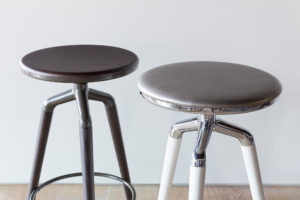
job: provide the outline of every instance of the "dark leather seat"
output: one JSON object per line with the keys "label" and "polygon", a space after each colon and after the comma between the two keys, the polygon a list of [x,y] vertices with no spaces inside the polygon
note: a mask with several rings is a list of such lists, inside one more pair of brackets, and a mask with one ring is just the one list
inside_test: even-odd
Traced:
{"label": "dark leather seat", "polygon": [[160,106],[181,111],[214,114],[226,114],[247,112],[257,110],[271,105],[281,92],[281,84],[275,77],[268,73],[258,69],[243,65],[230,63],[216,62],[184,62],[182,63],[170,64],[155,68],[143,74],[138,83],[138,86],[143,96],[151,102]]}
{"label": "dark leather seat", "polygon": [[24,56],[21,62],[22,71],[31,77],[38,79],[57,82],[78,83],[83,83],[108,80],[126,75],[134,71],[137,67],[138,59],[135,54],[127,50],[115,47],[95,45],[72,45],[70,46],[63,46],[48,48],[36,51]]}

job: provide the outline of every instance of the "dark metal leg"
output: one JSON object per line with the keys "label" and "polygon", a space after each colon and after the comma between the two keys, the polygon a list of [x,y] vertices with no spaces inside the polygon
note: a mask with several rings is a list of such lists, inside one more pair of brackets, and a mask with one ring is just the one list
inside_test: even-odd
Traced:
{"label": "dark metal leg", "polygon": [[93,153],[93,145],[92,132],[92,128],[82,128],[81,126],[80,131],[81,148],[82,168],[83,181],[84,189],[84,199],[87,200],[93,200],[95,199],[94,190],[94,174]]}
{"label": "dark metal leg", "polygon": [[28,198],[29,200],[31,194],[36,187],[38,187],[43,162],[44,158],[45,151],[51,123],[53,112],[49,112],[43,111],[42,113],[39,131],[36,147],[33,166],[32,171],[31,179],[28,192]]}
{"label": "dark metal leg", "polygon": [[[116,153],[122,178],[126,181],[130,183],[131,183],[128,166],[126,156],[123,140],[119,121],[117,110],[118,109],[114,106],[115,107],[109,107],[111,108],[106,107],[106,110],[113,140]],[[124,187],[127,199],[127,200],[131,200],[132,199],[131,192],[127,187]]]}
{"label": "dark metal leg", "polygon": [[[90,88],[89,97],[90,99],[100,101],[104,103],[106,108],[106,111],[110,127],[113,140],[116,153],[122,178],[129,183],[131,183],[129,171],[126,156],[123,140],[120,125],[117,109],[115,102],[112,96],[108,94],[98,91],[91,89]],[[126,187],[124,187],[126,195],[127,200],[131,200],[132,199],[132,195],[130,190]]]}
{"label": "dark metal leg", "polygon": [[28,194],[28,198],[29,200],[31,194],[38,186],[44,158],[50,127],[54,108],[58,105],[64,103],[74,100],[74,96],[72,90],[67,91],[52,97],[45,101],[44,104],[41,119],[39,131],[38,136],[35,153],[33,166],[31,178],[29,186]]}
{"label": "dark metal leg", "polygon": [[93,151],[92,127],[92,125],[89,111],[88,100],[88,89],[86,84],[75,84],[74,87],[74,91],[80,115],[80,132],[81,148],[82,170],[83,180],[84,196],[84,200],[95,200],[94,183],[94,174]]}

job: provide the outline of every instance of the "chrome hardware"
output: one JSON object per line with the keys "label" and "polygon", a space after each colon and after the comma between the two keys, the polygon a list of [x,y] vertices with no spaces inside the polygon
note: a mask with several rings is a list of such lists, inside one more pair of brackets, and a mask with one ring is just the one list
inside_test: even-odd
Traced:
{"label": "chrome hardware", "polygon": [[183,133],[187,132],[196,131],[199,129],[199,123],[200,123],[198,118],[193,118],[191,119],[190,119],[178,122],[172,126],[171,131],[171,132],[170,136],[174,138],[181,138],[183,134]]}
{"label": "chrome hardware", "polygon": [[252,106],[246,106],[235,108],[207,108],[203,107],[189,106],[181,105],[170,102],[169,102],[155,98],[144,93],[140,92],[140,93],[143,97],[144,98],[151,103],[159,106],[165,108],[172,110],[184,112],[195,113],[200,114],[215,115],[230,114],[234,114],[250,112],[262,109],[268,107],[274,103],[277,99],[278,97],[266,103],[260,105]]}
{"label": "chrome hardware", "polygon": [[197,167],[201,167],[205,166],[206,162],[206,149],[208,145],[211,135],[213,131],[226,135],[236,138],[239,140],[242,146],[250,146],[254,144],[254,139],[252,135],[246,130],[224,121],[216,119],[216,115],[204,114],[198,118],[194,118],[178,122],[172,126],[172,128],[170,136],[174,138],[182,138],[184,132],[198,131],[198,136],[196,144],[194,150],[192,160],[193,166]]}
{"label": "chrome hardware", "polygon": [[201,123],[198,131],[198,136],[196,144],[194,149],[192,161],[192,165],[196,167],[204,167],[206,164],[206,152],[205,152],[211,136],[213,129],[215,120],[215,116],[213,115],[202,115],[200,118]]}
{"label": "chrome hardware", "polygon": [[239,140],[242,146],[250,146],[254,144],[254,139],[252,135],[246,130],[238,127],[232,124],[220,120],[216,120],[214,128],[214,131],[236,138]]}

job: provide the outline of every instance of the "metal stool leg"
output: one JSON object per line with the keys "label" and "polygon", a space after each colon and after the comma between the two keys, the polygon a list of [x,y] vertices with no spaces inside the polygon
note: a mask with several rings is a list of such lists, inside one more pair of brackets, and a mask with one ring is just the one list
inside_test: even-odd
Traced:
{"label": "metal stool leg", "polygon": [[40,125],[37,142],[36,147],[32,172],[28,193],[28,198],[29,200],[31,194],[38,186],[42,168],[48,137],[54,108],[58,105],[64,103],[74,100],[74,97],[71,89],[70,91],[67,91],[52,97],[45,101],[43,108]]}
{"label": "metal stool leg", "polygon": [[[107,115],[110,127],[113,140],[116,153],[122,178],[129,183],[131,183],[130,178],[126,155],[120,125],[117,109],[115,102],[113,97],[109,94],[92,89],[90,89],[89,92],[89,98],[93,100],[97,100],[102,102],[105,104],[106,110]],[[125,191],[127,200],[131,200],[132,196],[131,192],[128,188],[124,186]]]}
{"label": "metal stool leg", "polygon": [[243,146],[241,147],[242,149],[244,160],[245,165],[247,172],[249,182],[252,196],[254,200],[264,200],[264,195],[262,182],[259,167],[257,155],[255,146],[254,144],[250,146]]}
{"label": "metal stool leg", "polygon": [[189,200],[202,200],[204,195],[205,180],[206,168],[205,166],[200,167],[192,166],[190,168],[189,188]]}
{"label": "metal stool leg", "polygon": [[194,118],[186,121],[180,122],[172,126],[172,130],[168,140],[165,156],[160,187],[158,200],[167,200],[169,199],[174,175],[177,161],[181,143],[182,138],[182,134],[185,132],[198,130],[199,126],[198,118]]}
{"label": "metal stool leg", "polygon": [[[122,178],[126,181],[130,183],[131,183],[128,166],[126,156],[124,145],[121,132],[117,110],[116,106],[112,107],[106,107],[106,110],[111,131],[115,149],[118,161],[121,174]],[[125,191],[127,199],[127,200],[131,200],[132,196],[130,190],[126,187],[125,186]]]}
{"label": "metal stool leg", "polygon": [[52,118],[52,112],[48,112],[42,111],[41,121],[40,124],[39,133],[36,146],[35,155],[32,171],[31,180],[29,186],[28,195],[28,199],[35,188],[38,186],[42,167],[42,163],[43,163],[45,151],[49,133],[50,126]]}
{"label": "metal stool leg", "polygon": [[264,195],[262,182],[259,168],[257,155],[253,137],[248,131],[244,130],[226,122],[221,121],[217,120],[219,121],[216,121],[215,130],[217,132],[232,136],[240,140],[242,146],[241,146],[248,177],[249,182],[252,196],[253,200],[264,200]]}
{"label": "metal stool leg", "polygon": [[213,129],[214,125],[215,117],[214,115],[204,115],[202,116],[201,117],[201,124],[199,128],[197,141],[193,154],[192,165],[190,169],[189,195],[189,200],[203,200],[205,181],[206,159],[206,152],[205,152],[211,136]]}
{"label": "metal stool leg", "polygon": [[74,87],[74,91],[77,103],[80,116],[80,134],[81,148],[82,170],[83,180],[84,196],[84,200],[95,200],[94,183],[94,174],[93,151],[92,127],[92,125],[89,111],[88,100],[88,91],[87,84],[75,84]]}
{"label": "metal stool leg", "polygon": [[182,138],[174,138],[170,136],[169,136],[166,150],[165,157],[162,174],[160,186],[159,195],[158,200],[168,200],[170,196],[170,193],[171,189],[177,161],[181,143]]}

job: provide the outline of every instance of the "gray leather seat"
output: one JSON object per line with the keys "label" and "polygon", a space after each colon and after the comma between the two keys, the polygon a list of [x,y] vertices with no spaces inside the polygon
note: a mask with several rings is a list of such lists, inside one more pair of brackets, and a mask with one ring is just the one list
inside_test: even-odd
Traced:
{"label": "gray leather seat", "polygon": [[216,114],[227,114],[248,112],[264,108],[272,104],[282,91],[280,82],[275,77],[268,73],[258,69],[243,65],[230,63],[216,62],[184,62],[182,63],[170,64],[155,68],[143,74],[138,83],[141,94],[148,100],[153,103],[166,108],[189,112]]}

